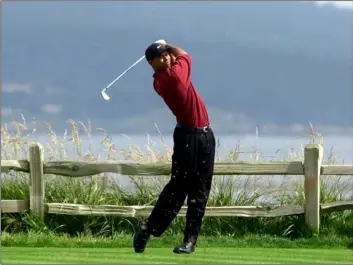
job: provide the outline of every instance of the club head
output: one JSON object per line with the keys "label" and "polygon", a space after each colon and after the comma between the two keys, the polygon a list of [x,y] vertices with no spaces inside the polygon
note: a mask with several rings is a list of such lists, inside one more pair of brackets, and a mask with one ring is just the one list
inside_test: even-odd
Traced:
{"label": "club head", "polygon": [[106,88],[102,90],[101,94],[104,100],[108,101],[110,98],[108,94],[106,92]]}

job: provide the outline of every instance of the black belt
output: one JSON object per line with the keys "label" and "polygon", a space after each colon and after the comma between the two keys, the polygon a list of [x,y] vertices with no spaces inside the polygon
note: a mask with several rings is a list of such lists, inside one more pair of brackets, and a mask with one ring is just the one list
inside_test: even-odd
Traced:
{"label": "black belt", "polygon": [[182,129],[184,131],[190,133],[206,133],[211,129],[210,125],[209,125],[202,127],[189,127],[182,125],[178,123],[177,122],[176,128]]}

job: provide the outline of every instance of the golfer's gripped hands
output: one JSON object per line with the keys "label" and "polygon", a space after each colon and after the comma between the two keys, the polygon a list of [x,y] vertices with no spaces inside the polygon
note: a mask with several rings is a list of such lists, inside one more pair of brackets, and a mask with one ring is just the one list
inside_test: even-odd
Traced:
{"label": "golfer's gripped hands", "polygon": [[187,54],[184,50],[178,47],[170,45],[171,44],[165,43],[167,42],[163,39],[161,39],[154,42],[157,43],[158,43],[164,46],[166,46],[165,47],[167,51],[170,55],[172,60],[172,64],[174,64],[175,61],[178,56],[183,54]]}
{"label": "golfer's gripped hands", "polygon": [[170,52],[168,52],[170,56],[171,60],[171,65],[173,66],[175,64],[176,60],[176,56]]}

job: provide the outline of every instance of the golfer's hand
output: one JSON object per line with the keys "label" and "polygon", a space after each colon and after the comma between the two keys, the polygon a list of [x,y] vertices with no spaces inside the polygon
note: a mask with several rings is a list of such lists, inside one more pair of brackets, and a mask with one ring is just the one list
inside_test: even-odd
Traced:
{"label": "golfer's hand", "polygon": [[170,52],[169,53],[169,54],[171,58],[171,65],[174,65],[176,60],[176,56]]}

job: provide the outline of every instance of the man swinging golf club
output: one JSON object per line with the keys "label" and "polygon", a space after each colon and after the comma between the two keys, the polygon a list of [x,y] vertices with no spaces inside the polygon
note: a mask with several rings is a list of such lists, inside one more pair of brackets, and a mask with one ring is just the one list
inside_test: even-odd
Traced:
{"label": "man swinging golf club", "polygon": [[192,61],[190,55],[180,48],[173,46],[162,41],[150,45],[145,52],[146,59],[155,72],[153,84],[155,91],[159,94],[176,117],[176,125],[173,136],[174,146],[172,158],[171,179],[161,193],[150,216],[139,224],[133,243],[135,252],[139,253],[143,252],[151,235],[155,237],[161,236],[179,212],[186,198],[188,207],[186,217],[186,225],[184,233],[184,240],[182,244],[174,248],[174,253],[191,253],[195,251],[195,247],[204,215],[206,206],[210,192],[213,177],[215,150],[215,137],[209,123],[209,119],[205,104],[193,85],[191,79]]}

